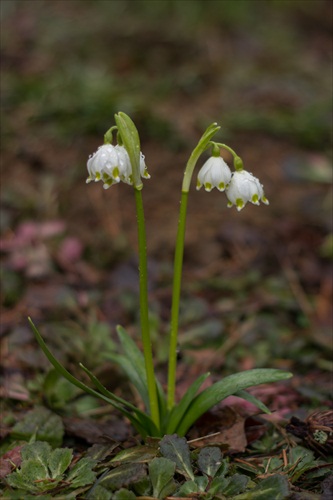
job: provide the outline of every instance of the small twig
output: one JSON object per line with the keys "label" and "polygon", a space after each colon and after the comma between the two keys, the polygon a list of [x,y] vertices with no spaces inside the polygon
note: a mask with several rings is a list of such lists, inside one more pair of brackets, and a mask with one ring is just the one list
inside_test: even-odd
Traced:
{"label": "small twig", "polygon": [[217,432],[215,433],[214,433],[199,437],[200,438],[191,439],[193,440],[188,441],[188,444],[190,444],[203,440],[207,438],[213,437],[218,435],[222,433],[221,432]]}

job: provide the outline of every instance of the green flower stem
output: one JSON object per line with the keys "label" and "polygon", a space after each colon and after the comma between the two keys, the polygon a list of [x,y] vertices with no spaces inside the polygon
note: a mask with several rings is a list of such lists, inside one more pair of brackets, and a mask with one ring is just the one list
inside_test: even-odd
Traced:
{"label": "green flower stem", "polygon": [[117,130],[117,126],[113,126],[105,133],[104,138],[104,144],[112,144],[113,140],[113,131],[116,130]]}
{"label": "green flower stem", "polygon": [[213,136],[220,128],[215,122],[207,128],[190,157],[186,166],[183,179],[181,200],[175,251],[174,264],[173,290],[172,295],[171,318],[171,325],[169,351],[168,380],[167,406],[168,410],[172,409],[175,403],[176,368],[177,362],[177,344],[178,336],[179,314],[181,285],[184,245],[185,237],[186,221],[188,194],[193,173],[196,163],[203,152],[211,145],[210,140]]}
{"label": "green flower stem", "polygon": [[211,145],[210,140],[213,136],[220,128],[215,122],[208,127],[198,143],[196,147],[193,151],[189,159],[185,169],[182,187],[182,192],[188,192],[190,188],[191,179],[193,174],[194,169],[197,162],[202,153]]}
{"label": "green flower stem", "polygon": [[176,371],[177,357],[177,344],[178,334],[179,312],[181,285],[182,273],[183,257],[186,223],[186,219],[188,195],[188,191],[183,191],[181,197],[179,219],[174,262],[173,290],[172,294],[171,325],[169,352],[168,379],[168,385],[167,406],[168,410],[172,409],[174,405],[175,399]]}
{"label": "green flower stem", "polygon": [[141,330],[145,363],[151,417],[158,430],[160,427],[160,421],[159,410],[155,377],[152,353],[152,348],[150,335],[149,320],[148,295],[147,274],[147,257],[146,238],[145,223],[141,189],[134,188],[136,205],[138,232],[139,256],[139,274],[140,296],[140,312]]}
{"label": "green flower stem", "polygon": [[213,143],[216,144],[219,148],[223,148],[225,149],[231,153],[233,157],[237,157],[238,156],[234,150],[228,146],[224,144],[220,143]]}
{"label": "green flower stem", "polygon": [[213,143],[220,148],[224,148],[225,149],[231,153],[234,159],[234,166],[236,171],[240,171],[243,170],[243,163],[242,159],[238,156],[234,150],[228,146],[224,144],[218,143]]}

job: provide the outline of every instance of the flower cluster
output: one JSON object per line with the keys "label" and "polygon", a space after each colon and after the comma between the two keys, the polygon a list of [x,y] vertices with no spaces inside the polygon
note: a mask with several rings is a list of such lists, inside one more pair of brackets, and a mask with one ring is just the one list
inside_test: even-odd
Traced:
{"label": "flower cluster", "polygon": [[213,156],[207,160],[198,173],[197,184],[197,190],[204,186],[206,191],[210,191],[215,187],[220,191],[225,191],[228,201],[228,207],[235,205],[239,212],[244,207],[248,201],[253,204],[259,205],[261,200],[264,204],[268,205],[270,201],[264,196],[263,186],[257,178],[247,171],[241,168],[232,173],[229,167],[220,156]]}
{"label": "flower cluster", "polygon": [[[88,183],[92,181],[96,182],[102,180],[104,189],[108,189],[112,185],[121,181],[131,185],[133,184],[132,169],[130,159],[126,150],[123,146],[118,145],[114,146],[111,144],[104,144],[88,159],[87,166],[89,176],[86,181]],[[145,178],[150,178],[146,167],[144,154],[140,153],[140,175]]]}
{"label": "flower cluster", "polygon": [[[215,187],[221,192],[225,191],[228,201],[227,207],[235,206],[238,211],[242,210],[248,202],[259,206],[260,202],[269,205],[269,200],[265,197],[263,187],[259,180],[249,172],[243,169],[243,165],[242,161],[231,148],[223,144],[215,143],[210,143],[213,147],[212,155],[204,164],[199,171],[197,179],[197,189],[199,190],[203,185],[205,190],[209,192]],[[87,164],[88,174],[87,183],[94,181],[102,181],[104,189],[107,189],[114,184],[122,181],[133,186],[133,174],[131,162],[127,149],[123,146],[118,144],[114,147],[110,142],[99,147],[97,151],[89,157]],[[231,172],[230,168],[220,155],[220,148],[222,147],[233,153],[235,171]],[[139,167],[139,177],[150,178],[146,167],[144,155],[140,152]]]}

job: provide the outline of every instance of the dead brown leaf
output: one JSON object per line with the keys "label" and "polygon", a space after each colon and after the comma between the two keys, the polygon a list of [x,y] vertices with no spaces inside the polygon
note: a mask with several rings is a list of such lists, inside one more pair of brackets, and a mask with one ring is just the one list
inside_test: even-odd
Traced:
{"label": "dead brown leaf", "polygon": [[20,466],[22,461],[21,454],[21,450],[23,446],[24,445],[20,445],[10,450],[3,455],[1,460],[0,467],[0,477],[1,479],[8,475],[9,474],[16,468]]}
{"label": "dead brown leaf", "polygon": [[244,427],[245,418],[231,408],[224,408],[213,411],[206,412],[197,422],[196,425],[192,428],[188,434],[189,442],[195,442],[196,447],[202,447],[214,444],[215,445],[228,445],[228,452],[235,453],[244,452],[247,444],[247,440]]}

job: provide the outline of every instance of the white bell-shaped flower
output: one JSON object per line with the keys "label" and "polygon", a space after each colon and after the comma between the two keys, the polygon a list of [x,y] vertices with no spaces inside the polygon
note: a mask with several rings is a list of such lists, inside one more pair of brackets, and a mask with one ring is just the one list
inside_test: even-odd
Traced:
{"label": "white bell-shaped flower", "polygon": [[261,200],[264,204],[268,205],[269,203],[268,199],[264,196],[263,186],[258,179],[248,172],[244,170],[240,170],[233,173],[231,180],[226,190],[226,194],[229,201],[228,203],[228,207],[235,205],[238,211],[239,211],[245,206],[248,201],[256,205],[259,205]]}
{"label": "white bell-shaped flower", "polygon": [[[95,153],[89,157],[87,164],[88,173],[89,175],[86,181],[88,183],[94,180],[96,182],[103,179],[103,177],[106,173],[109,176],[112,171],[118,160],[118,155],[116,150],[114,146],[110,144],[106,144],[99,147]],[[116,181],[114,178],[114,182],[120,182]]]}
{"label": "white bell-shaped flower", "polygon": [[[99,147],[97,151],[88,159],[87,166],[89,176],[86,181],[88,183],[94,180],[96,182],[100,180],[104,182],[103,186],[106,190],[115,183],[119,183],[121,181],[131,185],[133,184],[132,175],[132,168],[128,154],[125,148],[119,145],[114,146],[110,144],[106,144]],[[144,156],[140,151],[140,175],[145,178],[150,178],[144,160]]]}
{"label": "white bell-shaped flower", "polygon": [[232,175],[229,166],[225,162],[220,156],[212,156],[206,161],[198,173],[196,190],[198,190],[204,185],[205,190],[209,192],[215,187],[220,191],[224,191],[231,179]]}

